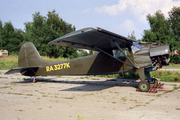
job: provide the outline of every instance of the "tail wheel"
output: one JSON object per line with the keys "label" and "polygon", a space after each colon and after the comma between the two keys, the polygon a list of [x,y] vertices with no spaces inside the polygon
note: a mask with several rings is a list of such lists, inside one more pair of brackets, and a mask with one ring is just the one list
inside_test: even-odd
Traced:
{"label": "tail wheel", "polygon": [[36,79],[34,77],[32,82],[35,83],[36,83]]}
{"label": "tail wheel", "polygon": [[138,87],[141,92],[148,92],[148,91],[150,88],[150,83],[148,81],[144,80],[143,80],[139,83]]}

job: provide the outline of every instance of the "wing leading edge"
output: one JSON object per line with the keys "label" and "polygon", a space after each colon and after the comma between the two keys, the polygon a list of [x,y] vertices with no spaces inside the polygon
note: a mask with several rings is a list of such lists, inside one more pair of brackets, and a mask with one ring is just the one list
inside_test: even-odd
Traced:
{"label": "wing leading edge", "polygon": [[114,49],[118,49],[116,45],[115,45],[113,41],[117,41],[115,42],[120,46],[124,45],[127,47],[131,46],[134,41],[130,39],[119,35],[108,31],[100,28],[95,29],[93,28],[86,28],[79,30],[65,35],[54,40],[50,42],[49,43],[49,44],[60,45],[65,46],[78,48],[85,49],[93,50],[98,51],[97,47],[105,51],[113,50]]}

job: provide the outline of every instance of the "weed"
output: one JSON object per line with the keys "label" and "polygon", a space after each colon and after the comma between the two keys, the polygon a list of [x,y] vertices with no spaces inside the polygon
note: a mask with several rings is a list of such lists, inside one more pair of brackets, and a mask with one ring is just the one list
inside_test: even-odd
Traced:
{"label": "weed", "polygon": [[126,95],[125,97],[120,98],[124,101],[128,100],[127,99]]}
{"label": "weed", "polygon": [[18,117],[17,118],[18,120],[22,120]]}
{"label": "weed", "polygon": [[[143,106],[143,105],[135,105],[137,106],[129,107],[129,109],[132,109],[136,107]],[[144,105],[144,106],[145,106],[146,105]]]}
{"label": "weed", "polygon": [[0,89],[9,88],[11,86],[3,86],[5,87],[0,87]]}
{"label": "weed", "polygon": [[31,94],[25,94],[28,96],[34,96]]}
{"label": "weed", "polygon": [[38,92],[40,91],[36,90],[34,91]]}
{"label": "weed", "polygon": [[77,116],[77,120],[85,120],[83,116],[81,117],[80,117],[79,113]]}
{"label": "weed", "polygon": [[42,97],[48,97],[48,95],[42,95]]}
{"label": "weed", "polygon": [[24,110],[18,110],[21,111],[26,111]]}
{"label": "weed", "polygon": [[159,97],[163,94],[158,94],[157,97]]}
{"label": "weed", "polygon": [[87,76],[83,78],[89,79],[89,77]]}
{"label": "weed", "polygon": [[176,108],[176,110],[180,110],[180,108]]}
{"label": "weed", "polygon": [[95,78],[91,78],[91,80],[101,80],[99,79]]}
{"label": "weed", "polygon": [[180,85],[179,87],[175,86],[174,85],[174,90],[180,89]]}
{"label": "weed", "polygon": [[14,95],[25,95],[22,93],[14,93]]}
{"label": "weed", "polygon": [[73,99],[73,97],[63,97],[61,98],[69,99]]}
{"label": "weed", "polygon": [[16,93],[8,92],[7,94],[20,95],[25,95],[22,93]]}

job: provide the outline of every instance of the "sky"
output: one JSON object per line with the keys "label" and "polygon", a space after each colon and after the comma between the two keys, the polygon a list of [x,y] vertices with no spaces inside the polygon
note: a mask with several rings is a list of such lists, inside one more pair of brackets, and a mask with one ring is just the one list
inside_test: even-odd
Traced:
{"label": "sky", "polygon": [[15,28],[24,30],[25,28],[24,22],[32,22],[34,13],[39,11],[42,16],[47,16],[48,11],[53,11],[54,9],[58,15],[64,20],[69,23],[75,26],[77,30],[82,29],[88,27],[92,27],[94,28],[99,27],[115,33],[126,37],[134,31],[136,39],[142,39],[143,31],[150,29],[150,27],[146,17],[149,14],[153,15],[157,10],[161,10],[167,18],[168,17],[168,13],[172,8],[174,6],[180,6],[180,0],[0,0],[0,19],[3,23],[11,21],[11,22]]}

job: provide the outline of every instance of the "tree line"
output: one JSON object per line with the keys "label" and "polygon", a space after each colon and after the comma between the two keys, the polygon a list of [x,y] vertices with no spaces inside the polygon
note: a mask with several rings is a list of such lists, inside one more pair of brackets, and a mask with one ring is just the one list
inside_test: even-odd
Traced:
{"label": "tree line", "polygon": [[[33,21],[24,23],[25,27],[25,30],[18,29],[14,28],[11,22],[5,22],[4,25],[0,19],[0,48],[8,50],[11,55],[13,53],[18,54],[20,48],[22,44],[28,41],[33,42],[36,47],[41,55],[43,56],[58,57],[65,57],[74,58],[78,57],[77,50],[78,49],[74,48],[59,46],[52,45],[47,43],[61,36],[74,31],[77,29],[73,25],[68,23],[61,18],[59,16],[56,12],[55,10],[48,12],[47,16],[43,16],[38,12],[34,14],[33,15]],[[149,30],[144,30],[144,32],[142,38],[137,41],[152,42],[156,43],[159,45],[166,44],[170,44],[172,48],[172,51],[176,50],[180,51],[180,7],[178,7],[174,6],[168,13],[169,16],[166,18],[164,14],[159,10],[154,13],[153,15],[149,14],[147,16],[147,21],[149,22],[150,28]],[[173,55],[175,56],[171,56],[171,58],[172,62],[176,63],[180,63],[180,55]],[[129,37],[136,40],[136,39],[133,32],[132,34],[127,36]]]}
{"label": "tree line", "polygon": [[59,37],[76,30],[75,26],[66,22],[61,18],[60,18],[58,14],[54,10],[50,12],[48,12],[47,17],[40,14],[40,12],[33,14],[33,21],[24,23],[25,27],[25,31],[18,29],[14,28],[11,22],[7,22],[3,25],[1,20],[0,23],[0,45],[1,49],[5,49],[9,51],[10,54],[15,53],[13,54],[18,54],[20,48],[22,44],[28,41],[33,42],[40,54],[40,55],[44,56],[57,57],[65,57],[74,58],[78,57],[77,50],[78,49],[74,48],[59,46],[52,45],[47,43]]}

